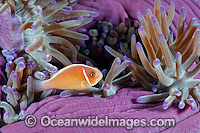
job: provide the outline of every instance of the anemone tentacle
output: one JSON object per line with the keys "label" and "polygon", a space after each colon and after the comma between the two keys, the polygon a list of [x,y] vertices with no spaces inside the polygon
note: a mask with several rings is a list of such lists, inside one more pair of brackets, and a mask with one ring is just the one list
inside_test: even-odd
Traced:
{"label": "anemone tentacle", "polygon": [[33,80],[43,80],[48,79],[62,67],[67,66],[73,63],[81,62],[83,63],[87,60],[94,62],[78,52],[77,45],[84,46],[84,41],[88,39],[88,36],[77,32],[75,30],[86,24],[90,23],[93,19],[93,17],[97,17],[98,13],[90,11],[72,10],[72,7],[76,4],[76,0],[63,0],[52,3],[52,0],[40,1],[42,0],[30,0],[26,1],[22,0],[0,0],[0,41],[2,45],[1,47],[3,56],[7,59],[6,70],[8,80],[6,85],[3,85],[1,89],[5,93],[6,97],[5,102],[1,102],[0,105],[5,111],[3,119],[7,124],[15,122],[24,118],[23,113],[29,105],[39,99],[42,99],[54,93],[60,93],[60,91],[51,90],[40,93],[34,93]]}
{"label": "anemone tentacle", "polygon": [[[171,105],[173,101],[178,100],[179,102],[179,109],[183,109],[187,103],[195,111],[197,111],[197,105],[195,100],[199,101],[200,92],[197,88],[200,82],[200,79],[195,79],[195,77],[200,71],[200,63],[196,61],[200,55],[199,53],[200,47],[199,42],[200,36],[199,25],[196,18],[192,18],[188,25],[185,29],[184,25],[186,14],[185,8],[182,8],[179,17],[177,28],[176,38],[174,38],[172,33],[169,27],[173,20],[174,15],[175,11],[175,5],[173,0],[170,5],[168,17],[167,16],[165,7],[161,5],[160,0],[155,0],[154,5],[154,16],[150,9],[146,9],[143,15],[139,12],[137,13],[137,17],[141,24],[141,25],[138,31],[142,41],[143,45],[135,42],[135,35],[132,36],[132,44],[134,44],[131,50],[131,56],[128,60],[132,61],[132,65],[128,67],[137,81],[146,88],[156,90],[153,88],[157,88],[156,94],[160,90],[165,91],[162,93],[147,96],[142,96],[136,99],[139,103],[143,103],[160,101],[164,100],[163,105],[163,109],[167,109]],[[105,48],[109,53],[115,57],[123,58],[123,54],[118,52],[110,47],[106,46]],[[138,62],[137,56],[138,56],[141,62]],[[138,55],[134,54],[137,50]],[[145,77],[144,73],[148,73]],[[153,80],[148,80],[148,77]],[[197,65],[194,67],[195,63]]]}

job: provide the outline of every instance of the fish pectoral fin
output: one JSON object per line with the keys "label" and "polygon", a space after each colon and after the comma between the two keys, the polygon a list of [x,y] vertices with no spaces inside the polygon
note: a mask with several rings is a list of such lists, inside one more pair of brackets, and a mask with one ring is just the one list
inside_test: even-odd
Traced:
{"label": "fish pectoral fin", "polygon": [[65,90],[60,93],[60,97],[69,97],[78,93],[77,92],[76,90]]}
{"label": "fish pectoral fin", "polygon": [[82,86],[84,86],[86,88],[92,87],[90,85],[83,81],[81,82]]}

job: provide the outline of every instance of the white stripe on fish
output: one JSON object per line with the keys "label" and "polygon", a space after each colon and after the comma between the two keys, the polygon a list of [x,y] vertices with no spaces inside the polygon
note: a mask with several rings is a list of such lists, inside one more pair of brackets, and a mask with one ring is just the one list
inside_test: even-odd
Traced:
{"label": "white stripe on fish", "polygon": [[86,73],[84,67],[83,69],[83,73],[85,78],[87,82],[87,83],[91,85],[91,83]]}

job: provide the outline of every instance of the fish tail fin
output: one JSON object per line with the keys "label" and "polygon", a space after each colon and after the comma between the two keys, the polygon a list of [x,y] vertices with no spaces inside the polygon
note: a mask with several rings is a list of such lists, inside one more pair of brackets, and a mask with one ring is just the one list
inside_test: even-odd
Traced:
{"label": "fish tail fin", "polygon": [[33,80],[32,86],[33,90],[33,92],[40,92],[45,90],[43,86],[42,87],[43,81],[39,80]]}

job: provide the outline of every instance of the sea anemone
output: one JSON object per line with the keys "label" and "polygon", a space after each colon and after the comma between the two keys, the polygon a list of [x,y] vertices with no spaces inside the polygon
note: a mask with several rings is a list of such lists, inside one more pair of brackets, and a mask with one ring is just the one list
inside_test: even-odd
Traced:
{"label": "sea anemone", "polygon": [[[129,53],[125,51],[130,48],[131,38],[132,34],[136,34],[136,37],[137,41],[141,41],[137,31],[139,26],[139,22],[135,20],[131,20],[127,18],[125,18],[124,22],[122,22],[118,25],[116,26],[109,22],[105,21],[99,21],[95,26],[88,30],[88,34],[90,38],[90,39],[86,41],[87,47],[85,48],[82,47],[79,51],[86,56],[95,61],[95,65],[99,66],[98,67],[98,68],[103,69],[102,72],[104,76],[102,80],[100,81],[96,87],[92,87],[86,90],[93,90],[93,96],[102,97],[108,97],[112,95],[116,94],[117,90],[119,90],[122,85],[127,86],[126,82],[130,80],[133,76],[130,71],[128,74],[125,69],[130,65],[130,61],[126,61],[122,62],[120,58],[112,58],[109,54],[104,48],[106,44],[115,49],[121,53],[123,52],[127,53]],[[87,65],[94,66],[93,62],[87,61],[86,62]],[[78,94],[77,92],[73,91],[72,94]],[[68,92],[69,94],[69,91],[65,91]],[[106,63],[101,63],[104,62]]]}
{"label": "sea anemone", "polygon": [[3,118],[5,123],[11,123],[23,119],[23,113],[31,103],[42,99],[51,94],[54,94],[58,92],[53,89],[39,93],[33,93],[34,87],[33,89],[32,83],[33,79],[44,80],[50,78],[53,74],[57,72],[59,68],[69,65],[73,63],[86,62],[86,60],[91,60],[78,52],[80,46],[85,47],[84,41],[90,38],[86,35],[76,32],[76,29],[91,22],[94,17],[98,16],[98,13],[84,10],[72,10],[72,7],[76,4],[76,0],[62,0],[57,2],[50,0],[43,1],[39,0],[2,0],[0,7],[1,32],[0,36],[2,52],[7,61],[6,67],[7,79],[7,84],[2,86],[2,90],[6,95],[6,100],[0,103],[0,107],[4,108],[5,112]]}
{"label": "sea anemone", "polygon": [[[130,73],[124,75],[124,76],[116,78],[121,73],[132,63],[129,61],[127,61],[121,62],[121,59],[119,58],[115,58],[115,60],[113,62],[109,71],[105,77],[105,81],[102,80],[103,85],[102,83],[101,89],[103,90],[102,97],[108,97],[112,95],[116,94],[117,90],[119,90],[119,85],[127,81],[128,80],[130,80],[132,76]],[[104,74],[105,76],[105,73]]]}
{"label": "sea anemone", "polygon": [[[185,8],[182,8],[179,17],[177,28],[176,39],[171,31],[170,33],[170,25],[173,19],[175,10],[175,6],[174,2],[171,2],[169,10],[168,17],[167,16],[165,7],[161,5],[160,0],[155,0],[155,4],[154,11],[155,17],[152,13],[150,9],[145,9],[143,16],[139,11],[137,14],[138,20],[140,21],[141,25],[138,31],[142,41],[143,45],[140,42],[136,43],[135,35],[132,36],[131,54],[124,53],[126,56],[116,51],[109,46],[105,46],[105,49],[111,54],[124,60],[128,60],[133,63],[128,67],[136,79],[142,86],[148,90],[153,90],[156,94],[145,96],[138,97],[136,102],[143,103],[160,101],[164,100],[163,105],[163,109],[167,109],[174,101],[180,102],[178,105],[179,109],[183,109],[186,104],[190,105],[194,111],[197,111],[197,104],[196,100],[200,103],[200,91],[199,93],[200,85],[199,87],[200,80],[193,78],[198,74],[200,70],[200,62],[194,67],[196,68],[190,67],[194,64],[196,64],[196,60],[198,59],[200,51],[200,47],[199,43],[200,35],[199,25],[196,18],[191,19],[187,27],[188,28],[184,28],[184,24],[186,13]],[[143,47],[145,48],[146,52],[144,52]]]}
{"label": "sea anemone", "polygon": [[[98,21],[96,25],[89,29],[88,30],[88,35],[90,38],[90,39],[86,41],[87,47],[85,48],[81,48],[80,51],[83,54],[95,61],[95,62],[100,69],[102,68],[103,69],[110,67],[111,63],[112,61],[113,63],[114,58],[110,56],[110,54],[104,49],[104,45],[108,45],[114,49],[115,49],[121,53],[122,53],[123,50],[125,50],[127,49],[123,47],[128,47],[128,50],[131,42],[131,36],[136,33],[138,41],[140,41],[139,36],[137,31],[139,27],[139,25],[138,21],[134,20],[130,20],[129,18],[125,18],[124,22],[121,22],[120,24],[116,26],[109,22],[105,21]],[[102,62],[107,62],[103,64],[102,63]]]}
{"label": "sea anemone", "polygon": [[[127,86],[126,82],[130,80],[133,76],[130,71],[128,74],[125,69],[130,65],[130,61],[126,61],[122,62],[120,58],[112,58],[107,51],[103,48],[106,44],[115,49],[121,53],[123,52],[127,53],[129,53],[125,51],[130,48],[131,38],[132,34],[136,34],[136,38],[138,42],[140,39],[137,31],[139,26],[139,25],[138,21],[125,18],[124,22],[122,22],[118,25],[116,26],[109,22],[105,21],[99,21],[95,26],[88,30],[88,34],[90,38],[90,39],[86,41],[87,47],[85,48],[82,47],[79,51],[86,56],[95,61],[95,65],[99,66],[98,67],[98,68],[103,69],[102,72],[104,76],[102,80],[98,83],[97,88],[95,87],[91,87],[90,90],[92,90],[93,96],[98,97],[108,97],[115,94],[119,90],[121,86]],[[86,64],[89,65],[94,66],[94,64],[87,60]],[[73,91],[74,95],[78,93]],[[106,62],[104,63],[101,62]]]}

